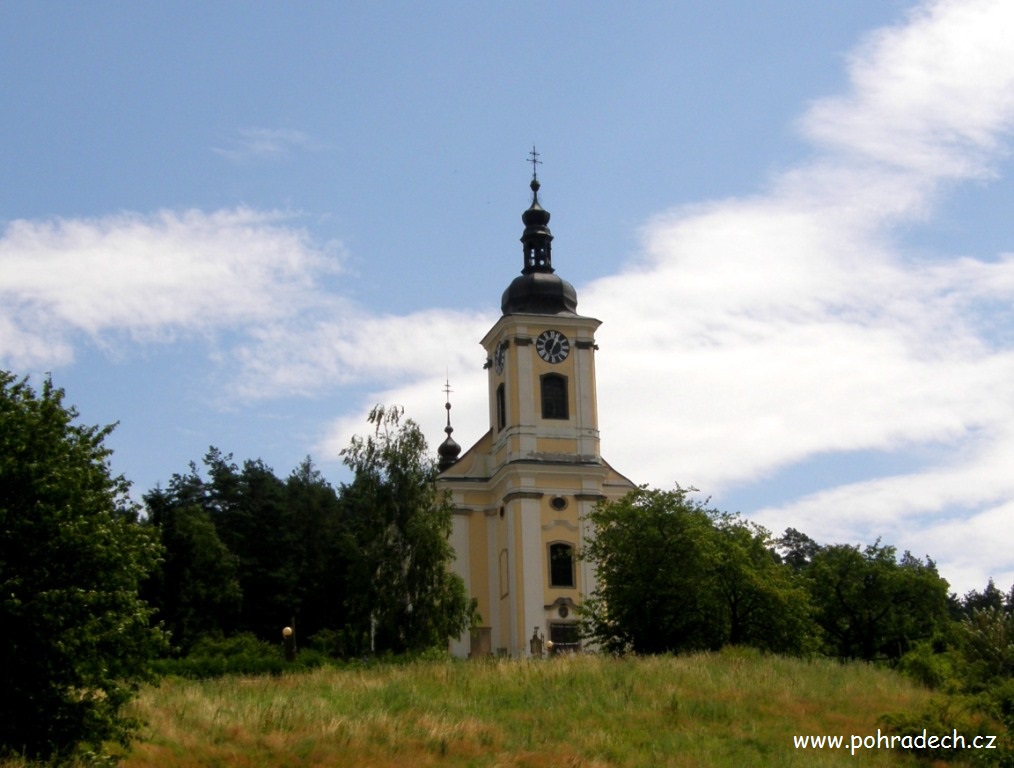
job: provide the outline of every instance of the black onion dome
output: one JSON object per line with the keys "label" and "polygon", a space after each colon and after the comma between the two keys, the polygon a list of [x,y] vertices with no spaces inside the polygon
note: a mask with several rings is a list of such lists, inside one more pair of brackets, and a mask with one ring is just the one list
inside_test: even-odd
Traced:
{"label": "black onion dome", "polygon": [[522,274],[513,281],[502,296],[501,308],[504,315],[515,314],[557,314],[566,313],[577,314],[577,295],[573,286],[555,274],[552,264],[551,245],[553,238],[548,226],[551,214],[539,204],[538,193],[540,186],[538,180],[533,178],[530,186],[533,194],[532,205],[521,215],[525,228],[521,239],[524,255]]}
{"label": "black onion dome", "polygon": [[503,315],[520,314],[577,314],[577,297],[575,287],[555,274],[540,272],[534,272],[527,275],[521,275],[514,279],[502,296],[501,307]]}
{"label": "black onion dome", "polygon": [[438,448],[438,453],[439,457],[438,464],[438,470],[442,472],[454,464],[455,464],[462,449],[449,435]]}

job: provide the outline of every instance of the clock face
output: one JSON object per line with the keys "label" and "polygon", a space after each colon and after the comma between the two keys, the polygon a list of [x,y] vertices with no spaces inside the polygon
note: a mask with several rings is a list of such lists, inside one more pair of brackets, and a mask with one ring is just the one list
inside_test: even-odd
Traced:
{"label": "clock face", "polygon": [[502,374],[506,360],[506,351],[508,344],[506,341],[501,341],[494,350],[494,360],[495,370],[497,374]]}
{"label": "clock face", "polygon": [[568,357],[570,349],[570,343],[566,336],[557,330],[546,330],[537,337],[536,344],[536,348],[539,355],[545,361],[553,364],[560,363]]}

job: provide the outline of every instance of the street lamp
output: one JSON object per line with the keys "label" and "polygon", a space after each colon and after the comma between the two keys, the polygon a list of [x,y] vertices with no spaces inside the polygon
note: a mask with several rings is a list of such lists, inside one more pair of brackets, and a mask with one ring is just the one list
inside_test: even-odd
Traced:
{"label": "street lamp", "polygon": [[286,660],[291,662],[296,660],[296,643],[294,630],[291,626],[287,626],[282,629],[282,633],[285,656]]}

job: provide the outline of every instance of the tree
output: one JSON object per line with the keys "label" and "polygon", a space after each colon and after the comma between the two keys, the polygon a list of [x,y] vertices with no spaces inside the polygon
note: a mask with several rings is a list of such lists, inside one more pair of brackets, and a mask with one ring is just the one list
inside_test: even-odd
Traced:
{"label": "tree", "polygon": [[[300,610],[297,589],[301,543],[297,540],[293,522],[293,512],[288,506],[285,485],[264,462],[247,460],[238,476],[237,503],[232,512],[221,524],[222,535],[226,536],[231,550],[239,557],[241,583],[243,591],[242,626],[263,639],[273,638]],[[215,486],[223,481],[213,473]]]}
{"label": "tree", "polygon": [[446,643],[448,638],[459,635],[468,626],[471,610],[462,579],[448,570],[454,554],[449,542],[452,509],[447,497],[438,493],[435,484],[436,469],[418,425],[410,419],[402,422],[403,409],[376,406],[367,419],[375,431],[365,438],[356,435],[342,453],[343,461],[354,474],[352,482],[341,487],[340,495],[352,539],[361,554],[349,572],[349,620],[364,639],[372,634],[375,650],[399,653],[424,649]]}
{"label": "tree", "polygon": [[801,572],[811,563],[814,556],[820,551],[821,547],[818,543],[805,534],[793,528],[788,528],[783,535],[775,542],[777,550],[781,553],[782,560],[796,572]]}
{"label": "tree", "polygon": [[931,638],[948,620],[948,583],[937,574],[936,565],[928,558],[924,562],[907,552],[899,559],[893,546],[881,546],[879,541],[864,548],[842,544],[823,547],[814,557],[804,573],[815,609],[815,620],[825,633],[827,652],[842,657],[870,660],[878,658],[898,659],[917,641]]}
{"label": "tree", "polygon": [[733,643],[786,652],[802,650],[809,636],[806,595],[793,578],[791,571],[779,564],[769,546],[767,532],[734,516],[711,509],[689,495],[696,490],[677,487],[675,491],[637,489],[619,500],[598,505],[589,517],[596,534],[580,555],[594,563],[599,584],[583,605],[583,632],[608,650],[647,653],[711,650]]}
{"label": "tree", "polygon": [[639,488],[616,501],[596,506],[590,517],[596,534],[579,555],[595,564],[598,586],[583,605],[584,633],[612,652],[630,650],[639,653],[656,653],[719,648],[722,636],[715,621],[715,596],[704,587],[701,578],[714,555],[708,534],[712,522],[703,504],[690,497],[691,489],[678,488],[672,492]]}
{"label": "tree", "polygon": [[[193,461],[187,474],[174,474],[165,489],[156,488],[144,496],[150,522],[159,530],[167,553],[163,568],[150,587],[152,599],[172,633],[173,646],[184,652],[203,636],[251,632],[263,640],[276,641],[280,628],[295,619],[302,639],[326,629],[337,638],[346,627],[350,564],[362,556],[347,527],[344,508],[334,488],[325,481],[308,456],[283,482],[261,460],[246,460],[240,470],[230,456],[211,446],[204,458],[204,476]],[[342,643],[334,643],[331,651],[341,653]]]}
{"label": "tree", "polygon": [[1004,611],[998,607],[972,608],[959,625],[959,636],[961,643],[961,650],[970,667],[965,671],[966,683],[984,688],[1014,679],[1014,614]]}
{"label": "tree", "polygon": [[1008,594],[997,588],[993,579],[989,578],[985,589],[981,592],[973,590],[966,593],[960,603],[960,612],[965,616],[971,615],[975,610],[984,610],[1003,611],[1009,613],[1014,612],[1014,586]]}
{"label": "tree", "polygon": [[138,524],[136,509],[127,496],[128,482],[121,476],[111,476],[105,439],[114,428],[77,425],[77,410],[63,404],[64,392],[46,379],[40,394],[8,372],[0,371],[0,655],[3,660],[0,682],[0,751],[39,757],[67,758],[83,747],[98,748],[105,739],[128,740],[133,724],[121,711],[146,676],[150,658],[162,650],[162,633],[150,626],[151,608],[139,598],[139,585],[157,564],[161,548],[150,530]]}
{"label": "tree", "polygon": [[359,555],[351,539],[347,534],[342,505],[335,490],[323,477],[308,456],[287,478],[285,486],[295,539],[298,541],[296,599],[299,606],[299,627],[303,637],[309,637],[323,630],[340,631],[347,623],[346,607],[348,600],[346,576],[350,564]]}
{"label": "tree", "polygon": [[809,597],[794,570],[782,564],[772,548],[773,543],[766,529],[723,512],[715,521],[715,532],[717,543],[717,559],[712,565],[716,590],[727,616],[727,643],[734,645],[747,645],[774,652],[798,653],[812,649],[814,640]]}
{"label": "tree", "polygon": [[261,461],[246,460],[241,471],[232,461],[232,457],[211,446],[204,459],[209,480],[202,477],[193,462],[187,475],[173,475],[167,490],[155,489],[145,496],[149,517],[159,528],[168,553],[161,580],[160,606],[166,611],[164,617],[174,631],[174,645],[184,650],[202,635],[233,631],[251,631],[263,639],[276,639],[279,630],[300,610],[296,590],[300,553],[285,484]]}
{"label": "tree", "polygon": [[[157,529],[165,552],[163,564],[147,587],[146,593],[168,631],[173,647],[185,652],[202,636],[225,634],[236,625],[242,598],[238,575],[238,560],[222,542],[208,512],[195,500],[156,488],[143,497],[148,511],[147,521]],[[182,479],[176,476],[171,485],[177,485]]]}

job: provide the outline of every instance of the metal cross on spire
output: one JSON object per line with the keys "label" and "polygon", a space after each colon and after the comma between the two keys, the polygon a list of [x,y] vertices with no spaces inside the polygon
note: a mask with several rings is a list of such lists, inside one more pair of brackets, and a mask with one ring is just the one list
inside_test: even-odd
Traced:
{"label": "metal cross on spire", "polygon": [[539,154],[536,150],[534,143],[533,147],[529,155],[530,159],[529,162],[531,162],[533,166],[533,181],[537,181],[537,165],[542,164],[542,161],[538,159]]}
{"label": "metal cross on spire", "polygon": [[450,422],[450,412],[451,408],[450,399],[450,395],[453,391],[449,383],[449,375],[445,381],[445,385],[443,388],[446,400],[445,404],[445,408],[447,412],[447,426],[445,430],[449,436],[451,431]]}

